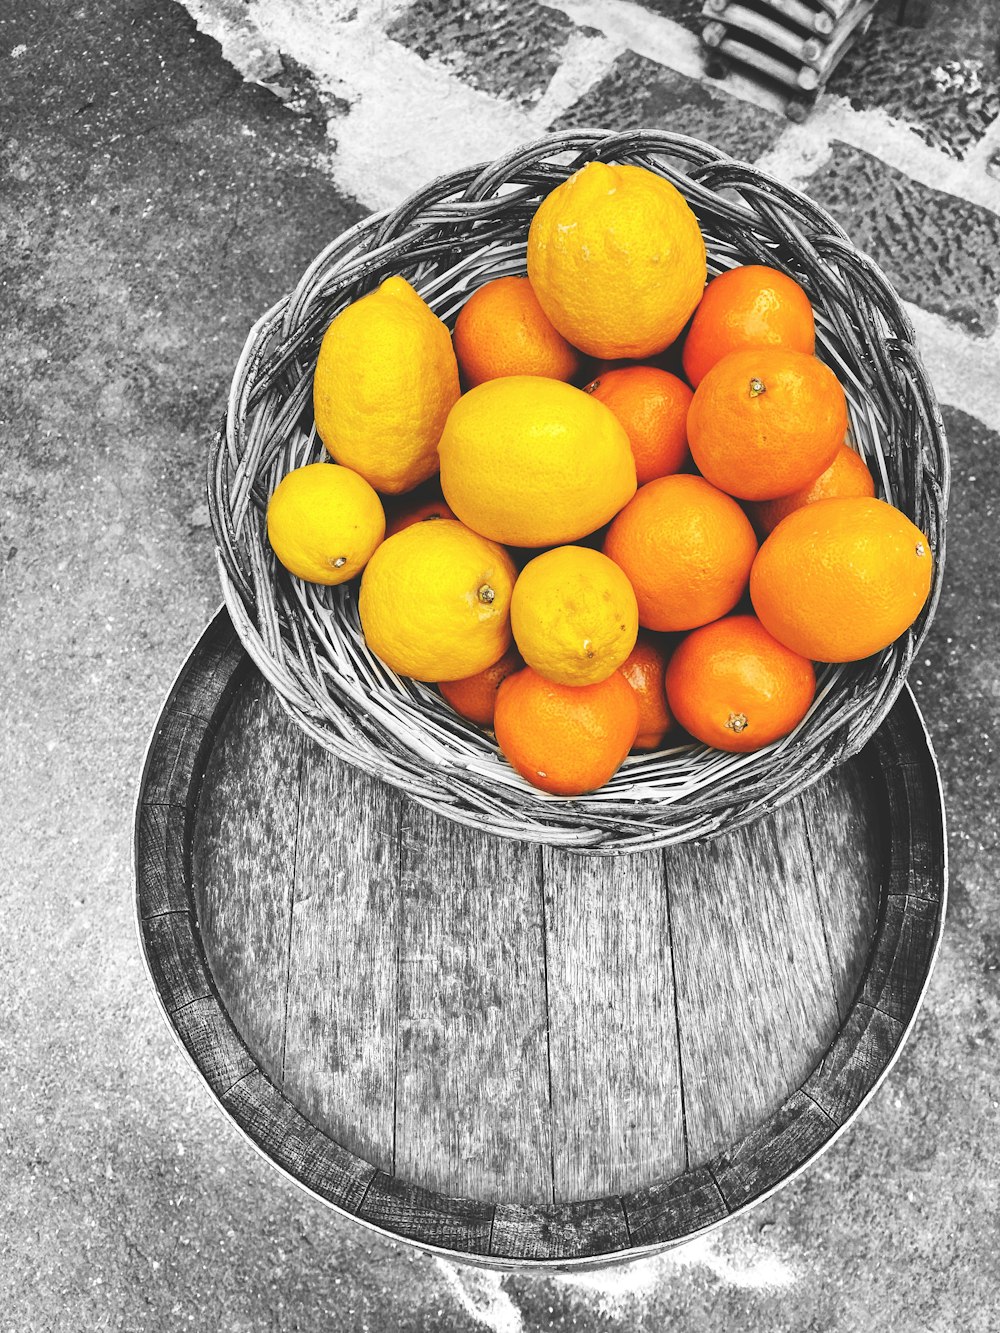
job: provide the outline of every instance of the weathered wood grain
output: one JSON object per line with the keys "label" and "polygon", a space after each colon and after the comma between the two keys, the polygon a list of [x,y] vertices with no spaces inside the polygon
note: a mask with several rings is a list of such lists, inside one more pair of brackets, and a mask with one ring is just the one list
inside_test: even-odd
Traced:
{"label": "weathered wood grain", "polygon": [[330,1202],[351,1212],[356,1212],[375,1173],[374,1168],[343,1148],[306,1120],[300,1113],[271,1083],[258,1068],[229,1089],[222,1098],[223,1104],[250,1137],[265,1153],[283,1162],[284,1168]]}
{"label": "weathered wood grain", "polygon": [[762,1117],[760,1123],[737,1144],[715,1157],[707,1165],[730,1212],[739,1208],[777,1185],[818,1151],[829,1138],[836,1126],[829,1116],[802,1090],[797,1090],[769,1116]]}
{"label": "weathered wood grain", "polygon": [[844,1124],[859,1106],[889,1062],[902,1037],[903,1023],[860,1001],[855,1004],[833,1046],[804,1085],[803,1089],[835,1123]]}
{"label": "weathered wood grain", "polygon": [[494,1210],[493,1204],[474,1199],[431,1191],[377,1171],[358,1209],[358,1216],[388,1231],[426,1244],[473,1255],[489,1254]]}
{"label": "weathered wood grain", "polygon": [[940,905],[922,898],[909,898],[904,895],[891,895],[887,898],[879,948],[871,960],[860,998],[893,1019],[904,1023],[912,1013],[926,983],[930,961],[939,934]]}
{"label": "weathered wood grain", "polygon": [[198,935],[191,913],[187,911],[176,911],[153,916],[145,921],[145,935],[150,969],[167,1013],[180,1009],[194,1001],[211,995],[212,986],[205,964]]}
{"label": "weathered wood grain", "polygon": [[136,826],[136,843],[137,877],[142,886],[143,894],[140,906],[141,917],[147,919],[164,913],[189,910],[189,869],[191,812],[182,806],[143,805],[139,808]]}
{"label": "weathered wood grain", "polygon": [[518,1203],[551,1200],[552,1180],[540,858],[539,849],[467,830],[408,802],[405,808],[402,839],[395,1166],[397,1177],[456,1194]]}
{"label": "weathered wood grain", "polygon": [[552,1260],[576,1258],[627,1250],[631,1243],[621,1200],[614,1195],[570,1203],[533,1207],[503,1203],[496,1206],[490,1252],[494,1257],[526,1260]]}
{"label": "weathered wood grain", "polygon": [[192,869],[197,916],[208,962],[225,1007],[266,1073],[280,1085],[284,1032],[301,759],[304,740],[259,675],[239,692],[217,734],[204,778],[212,799],[200,802],[193,835]]}
{"label": "weathered wood grain", "polygon": [[881,896],[886,889],[887,865],[885,783],[864,759],[851,761],[815,785],[801,801],[811,859],[813,879],[829,955],[831,980],[840,1019],[846,1018],[861,983],[878,925]]}
{"label": "weathered wood grain", "polygon": [[401,795],[393,789],[334,759],[316,746],[307,744],[304,754],[296,847],[283,1061],[283,1090],[312,1122],[380,1168],[391,1172],[393,1157]]}
{"label": "weathered wood grain", "polygon": [[804,815],[798,804],[787,805],[754,825],[721,839],[671,850],[664,855],[670,901],[689,1165],[698,1166],[763,1122],[800,1085],[832,1041],[839,1024],[822,921],[816,896]]}
{"label": "weathered wood grain", "polygon": [[654,852],[611,859],[584,857],[546,847],[543,855],[555,1200],[570,1201],[623,1192],[684,1170],[685,1150],[668,909],[662,858]]}
{"label": "weathered wood grain", "polygon": [[632,1243],[637,1246],[672,1243],[726,1217],[728,1209],[710,1172],[703,1166],[634,1192],[624,1201]]}
{"label": "weathered wood grain", "polygon": [[191,1057],[214,1093],[221,1097],[242,1079],[253,1073],[257,1067],[255,1058],[242,1042],[231,1020],[215,995],[211,994],[174,1010],[170,1015],[171,1023]]}

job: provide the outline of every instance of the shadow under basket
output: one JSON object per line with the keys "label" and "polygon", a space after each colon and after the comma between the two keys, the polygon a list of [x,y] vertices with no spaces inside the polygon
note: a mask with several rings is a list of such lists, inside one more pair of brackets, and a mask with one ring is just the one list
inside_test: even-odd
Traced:
{"label": "shadow under basket", "polygon": [[[788,801],[867,743],[896,701],[935,610],[943,571],[949,459],[940,412],[915,346],[913,326],[879,266],[857,250],[834,220],[803,194],[697,140],[653,129],[622,134],[584,128],[547,136],[498,160],[443,176],[387,214],[369,216],[316,257],[294,291],[265,314],[251,330],[234,375],[225,421],[210,453],[208,490],[224,598],[241,641],[294,720],[321,746],[451,819],[507,837],[608,854],[681,843],[741,827]],[[266,539],[266,501],[284,473],[327,456],[312,422],[312,379],[322,335],[338,312],[395,273],[405,277],[449,326],[472,291],[494,278],[524,273],[528,227],[541,200],[585,162],[596,159],[642,166],[669,180],[687,198],[705,236],[710,276],[742,264],[764,264],[782,270],[804,286],[816,312],[817,354],[835,371],[847,394],[852,443],[869,465],[878,496],[898,507],[928,536],[935,563],[931,594],[917,622],[885,651],[861,662],[818,668],[816,698],[806,718],[788,737],[757,752],[735,755],[692,745],[631,757],[600,791],[574,799],[551,796],[529,786],[501,757],[491,737],[453,713],[433,687],[396,676],[368,651],[360,631],[355,586],[318,587],[291,577],[277,564]]]}

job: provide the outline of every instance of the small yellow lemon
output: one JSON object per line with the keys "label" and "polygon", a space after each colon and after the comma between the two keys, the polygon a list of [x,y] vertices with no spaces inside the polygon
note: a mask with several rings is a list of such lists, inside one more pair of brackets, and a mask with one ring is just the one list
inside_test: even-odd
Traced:
{"label": "small yellow lemon", "polygon": [[334,319],[323,338],[315,373],[313,393],[316,429],[333,459],[356,470],[378,490],[392,494],[408,491],[438,471],[437,446],[447,414],[461,391],[450,333],[407,281],[393,275],[376,290],[347,307]]}
{"label": "small yellow lemon", "polygon": [[516,572],[507,551],[454,520],[440,519],[431,523],[416,523],[385,540],[367,566],[361,581],[359,611],[364,636],[371,651],[394,671],[426,682],[461,680],[493,665],[511,645],[509,608]]}
{"label": "small yellow lemon", "polygon": [[660,352],[676,339],[701,298],[707,277],[705,244],[696,218],[681,193],[663,177],[641,167],[590,162],[545,197],[530,223],[526,265],[531,285],[548,319],[570,343],[601,359],[642,358]]}
{"label": "small yellow lemon", "polygon": [[303,466],[287,474],[272,493],[267,510],[268,539],[279,561],[289,572],[311,583],[332,585],[344,583],[359,573],[384,537],[385,515],[378,495],[364,478],[346,467],[324,462]]}
{"label": "small yellow lemon", "polygon": [[541,554],[527,564],[516,581],[511,604],[511,624],[514,640],[525,662],[548,680],[565,685],[589,685],[605,680],[627,659],[635,645],[638,632],[638,605],[632,586],[620,568],[600,552],[584,547],[562,546]]}
{"label": "small yellow lemon", "polygon": [[439,447],[442,489],[448,504],[463,523],[493,540],[518,546],[537,547],[575,541],[605,524],[631,499],[636,489],[636,470],[629,437],[610,409],[582,390],[556,380],[531,376],[511,376],[486,382],[465,393],[450,411]]}

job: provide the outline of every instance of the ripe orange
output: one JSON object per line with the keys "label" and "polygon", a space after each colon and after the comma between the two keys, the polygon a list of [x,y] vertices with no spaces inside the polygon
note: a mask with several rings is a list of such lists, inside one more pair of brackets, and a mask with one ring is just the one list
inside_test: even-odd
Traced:
{"label": "ripe orange", "polygon": [[651,366],[636,366],[604,371],[585,387],[585,391],[609,407],[624,427],[629,437],[636,464],[637,481],[640,486],[655,478],[680,471],[689,457],[686,427],[687,415],[692,396],[692,390],[675,376]]}
{"label": "ripe orange", "polygon": [[710,281],[696,311],[684,343],[683,356],[684,373],[695,388],[721,357],[733,351],[746,348],[776,346],[812,355],[815,348],[815,327],[812,306],[806,294],[797,282],[778,270],[761,265],[745,265],[721,274]]}
{"label": "ripe orange", "polygon": [[818,662],[842,662],[862,659],[887,647],[915,621],[930,592],[933,559],[927,538],[903,513],[881,500],[864,497],[822,499],[788,515],[763,543],[751,573],[750,590],[755,611],[768,631],[787,647]]}
{"label": "ripe orange", "polygon": [[710,370],[695,391],[688,417],[689,444],[696,466],[711,483],[742,500],[766,500],[788,495],[809,485],[829,466],[844,439],[848,424],[846,396],[834,373],[814,356],[777,347],[730,352]]}
{"label": "ripe orange", "polygon": [[840,497],[874,497],[874,480],[863,458],[848,445],[842,444],[830,465],[812,484],[787,496],[772,500],[748,504],[747,511],[758,532],[766,536],[790,513],[820,499]]}
{"label": "ripe orange", "polygon": [[509,762],[529,783],[545,791],[566,796],[583,794],[603,786],[619,767],[635,740],[639,718],[639,702],[634,690],[617,670],[599,683],[573,687],[548,681],[529,667],[502,682],[497,697],[494,725],[498,745]]}
{"label": "ripe orange", "polygon": [[441,695],[458,714],[482,727],[492,728],[497,694],[501,683],[509,676],[523,669],[524,663],[517,651],[511,646],[495,664],[472,676],[451,682],[441,682],[438,686]]}
{"label": "ripe orange", "polygon": [[641,167],[592,161],[573,174],[543,200],[530,224],[527,246],[527,272],[542,308],[559,332],[587,354],[601,358],[645,358],[666,348],[679,334],[702,296],[707,275],[705,245],[697,219],[681,193],[660,175]]}
{"label": "ripe orange", "polygon": [[665,675],[669,654],[661,643],[648,634],[641,634],[629,657],[618,669],[636,692],[639,704],[639,729],[632,749],[644,751],[657,750],[673,723],[668,707],[665,689]]}
{"label": "ripe orange", "polygon": [[675,650],[666,673],[666,688],[669,704],[678,722],[695,738],[718,749],[743,753],[756,750],[788,734],[803,719],[815,695],[815,673],[811,662],[775,640],[753,615],[737,615],[709,624],[690,633]]}
{"label": "ripe orange", "polygon": [[638,602],[640,626],[656,631],[685,630],[710,622],[732,610],[744,593],[758,545],[751,524],[737,503],[699,476],[679,474],[648,482],[614,519],[605,538],[604,552],[622,568],[632,584]]}
{"label": "ripe orange", "polygon": [[543,311],[527,277],[504,277],[487,283],[474,292],[460,311],[455,324],[453,339],[459,367],[466,386],[470,388],[491,379],[514,375],[535,375],[568,381],[577,373],[581,361],[580,354],[556,331]]}
{"label": "ripe orange", "polygon": [[387,523],[385,534],[387,538],[419,522],[442,519],[455,520],[456,516],[442,498],[421,501],[419,504],[404,504]]}

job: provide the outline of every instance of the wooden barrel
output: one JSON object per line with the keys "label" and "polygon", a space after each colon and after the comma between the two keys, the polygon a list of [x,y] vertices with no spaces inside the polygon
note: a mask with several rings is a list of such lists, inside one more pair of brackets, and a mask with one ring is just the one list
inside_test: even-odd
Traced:
{"label": "wooden barrel", "polygon": [[904,694],[869,749],[830,778],[745,831],[689,847],[607,858],[509,842],[452,824],[328,755],[288,721],[219,613],[189,658],[163,710],[147,758],[136,818],[136,890],[140,940],[167,1019],[227,1115],[272,1162],[320,1199],[378,1230],[438,1252],[500,1267],[565,1267],[622,1260],[684,1241],[768,1195],[817,1156],[858,1112],[899,1054],[926,985],[942,927],[946,881],[943,812],[933,756],[912,696]]}

